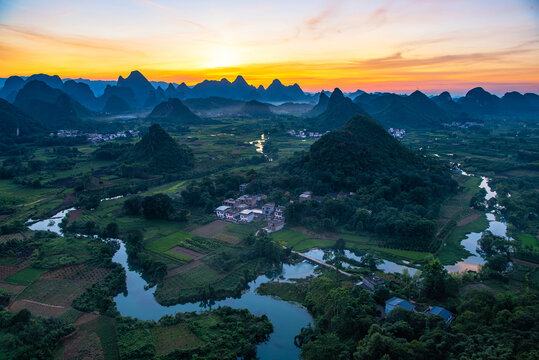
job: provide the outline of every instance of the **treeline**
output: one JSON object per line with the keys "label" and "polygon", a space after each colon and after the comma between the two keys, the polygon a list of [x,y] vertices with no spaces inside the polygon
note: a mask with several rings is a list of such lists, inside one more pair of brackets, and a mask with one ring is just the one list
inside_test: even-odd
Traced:
{"label": "treeline", "polygon": [[31,315],[29,311],[24,309],[16,313],[5,310],[0,307],[0,357],[7,359],[46,359],[53,358],[55,350],[60,343],[63,337],[73,332],[76,328],[72,325],[68,325],[63,321],[58,319],[52,318],[45,319]]}
{"label": "treeline", "polygon": [[[455,298],[451,309],[457,317],[451,324],[446,323],[443,318],[401,309],[392,310],[384,320],[377,317],[376,303],[383,304],[392,294],[384,287],[373,295],[357,286],[352,287],[342,286],[336,274],[329,273],[312,280],[306,287],[304,282],[297,283],[298,291],[289,288],[284,294],[293,293],[301,295],[300,300],[315,317],[314,325],[302,329],[295,339],[296,344],[301,347],[301,358],[308,360],[339,359],[369,360],[390,359],[400,360],[433,359],[535,359],[539,353],[539,299],[536,292],[527,290],[517,296],[514,292],[503,292],[497,295],[486,291],[471,290],[460,298]],[[418,285],[431,296],[436,295],[438,276],[444,274],[434,263],[428,274],[424,274]],[[439,298],[446,301],[447,293]],[[297,286],[289,284],[281,284],[286,287]],[[432,298],[426,298],[427,302],[433,302]]]}
{"label": "treeline", "polygon": [[152,359],[157,357],[158,346],[155,334],[169,331],[176,332],[178,327],[186,327],[181,335],[194,337],[193,343],[190,347],[182,349],[175,349],[158,357],[163,360],[182,359],[213,359],[234,360],[239,358],[246,359],[256,359],[256,345],[266,341],[273,330],[273,326],[265,315],[255,317],[246,310],[238,310],[227,307],[220,307],[210,312],[198,313],[178,313],[174,316],[168,315],[160,319],[158,323],[127,318],[123,318],[117,322],[118,345],[121,359]]}

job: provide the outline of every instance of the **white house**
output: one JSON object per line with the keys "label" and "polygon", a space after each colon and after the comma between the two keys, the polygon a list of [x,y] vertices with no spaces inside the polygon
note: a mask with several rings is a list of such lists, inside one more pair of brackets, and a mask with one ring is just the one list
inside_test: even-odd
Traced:
{"label": "white house", "polygon": [[249,222],[253,221],[255,215],[252,210],[247,209],[240,212],[240,221],[245,222]]}
{"label": "white house", "polygon": [[216,215],[220,218],[225,218],[227,210],[231,209],[230,208],[229,206],[224,206],[224,205],[216,208]]}
{"label": "white house", "polygon": [[275,209],[274,213],[274,217],[276,220],[280,220],[284,219],[284,213],[285,207],[283,206],[277,206]]}
{"label": "white house", "polygon": [[226,219],[232,221],[237,221],[239,217],[239,212],[235,211],[232,210],[234,209],[230,209],[226,211],[225,214]]}

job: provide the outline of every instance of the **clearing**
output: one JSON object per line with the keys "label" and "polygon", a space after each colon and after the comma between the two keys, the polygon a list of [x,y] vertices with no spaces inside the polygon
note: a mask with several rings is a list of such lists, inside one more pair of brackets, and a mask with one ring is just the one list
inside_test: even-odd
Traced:
{"label": "clearing", "polygon": [[210,223],[199,227],[190,232],[190,233],[203,237],[210,238],[216,235],[222,231],[226,229],[229,224],[227,222],[220,220],[216,220]]}

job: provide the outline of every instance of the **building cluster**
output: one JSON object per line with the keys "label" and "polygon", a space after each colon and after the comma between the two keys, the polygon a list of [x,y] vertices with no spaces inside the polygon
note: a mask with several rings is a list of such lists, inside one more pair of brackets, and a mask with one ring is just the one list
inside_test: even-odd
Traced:
{"label": "building cluster", "polygon": [[[400,308],[409,311],[418,312],[414,304],[404,299],[396,297],[393,297],[385,302],[385,315],[388,315],[393,309]],[[363,277],[361,281],[355,284],[373,293],[377,288],[385,286],[385,281],[376,275],[372,274]],[[428,306],[424,313],[430,315],[441,316],[449,324],[454,318],[454,314],[444,308],[437,306]]]}
{"label": "building cluster", "polygon": [[406,134],[406,130],[404,129],[389,128],[388,131],[393,137],[398,138],[403,138]]}
{"label": "building cluster", "polygon": [[94,143],[98,143],[112,140],[120,138],[126,138],[128,133],[133,137],[139,137],[139,131],[129,130],[125,132],[117,133],[110,133],[106,134],[96,133],[86,133],[79,130],[59,130],[55,133],[50,133],[49,136],[68,137],[75,137],[86,136],[90,142]]}
{"label": "building cluster", "polygon": [[267,221],[268,223],[264,230],[270,233],[281,230],[285,226],[284,206],[277,206],[272,202],[265,203],[266,195],[245,195],[245,194],[235,199],[232,198],[223,200],[222,205],[216,208],[215,211],[218,218],[237,223],[249,223],[253,221]]}
{"label": "building cluster", "polygon": [[451,123],[442,123],[443,126],[448,127],[454,127],[461,128],[465,129],[471,127],[484,127],[484,123],[476,122],[453,122]]}
{"label": "building cluster", "polygon": [[292,136],[298,137],[299,138],[303,138],[303,139],[308,137],[313,138],[319,138],[323,135],[325,135],[323,133],[307,131],[308,130],[304,129],[302,130],[297,131],[293,130],[290,130],[286,131],[286,133]]}

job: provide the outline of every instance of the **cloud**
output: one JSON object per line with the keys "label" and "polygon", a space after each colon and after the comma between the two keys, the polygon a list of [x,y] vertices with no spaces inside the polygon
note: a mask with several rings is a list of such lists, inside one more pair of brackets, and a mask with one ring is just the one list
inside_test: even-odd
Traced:
{"label": "cloud", "polygon": [[340,1],[332,1],[329,5],[324,8],[321,12],[310,18],[305,21],[305,25],[312,30],[317,30],[319,25],[326,21],[330,17],[337,11],[341,4]]}
{"label": "cloud", "polygon": [[[69,37],[43,33],[20,27],[10,25],[0,24],[0,31],[10,32],[28,39],[39,41],[45,41],[72,46],[92,49],[112,51],[123,51],[127,50],[122,41],[113,41],[105,39],[94,38],[78,36],[73,36]],[[141,50],[131,50],[129,51],[140,55],[144,54]]]}

